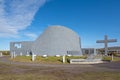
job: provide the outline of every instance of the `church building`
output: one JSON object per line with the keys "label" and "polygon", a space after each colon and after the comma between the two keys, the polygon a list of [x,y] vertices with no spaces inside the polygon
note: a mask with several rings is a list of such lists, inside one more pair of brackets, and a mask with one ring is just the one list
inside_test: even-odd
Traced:
{"label": "church building", "polygon": [[11,56],[14,52],[15,55],[29,55],[33,54],[41,56],[45,55],[49,56],[53,56],[60,55],[60,56],[67,55],[73,55],[75,56],[82,55],[81,45],[81,41],[79,35],[72,30],[63,26],[52,26],[48,27],[35,41],[28,41],[14,42],[10,42],[10,48]]}

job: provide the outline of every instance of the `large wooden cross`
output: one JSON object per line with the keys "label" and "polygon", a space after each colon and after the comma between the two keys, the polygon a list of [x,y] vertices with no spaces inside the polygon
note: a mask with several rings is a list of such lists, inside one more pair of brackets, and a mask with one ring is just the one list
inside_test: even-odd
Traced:
{"label": "large wooden cross", "polygon": [[96,43],[104,43],[105,51],[105,55],[107,55],[108,49],[108,43],[113,42],[117,42],[117,39],[108,39],[108,36],[106,34],[104,37],[104,40],[97,40]]}

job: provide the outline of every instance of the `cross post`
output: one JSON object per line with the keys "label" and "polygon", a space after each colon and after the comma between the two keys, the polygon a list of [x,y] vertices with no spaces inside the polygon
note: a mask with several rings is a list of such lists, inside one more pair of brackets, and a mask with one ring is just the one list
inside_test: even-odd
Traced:
{"label": "cross post", "polygon": [[97,40],[96,43],[104,43],[105,51],[105,55],[107,55],[108,49],[108,43],[115,42],[117,42],[117,39],[108,39],[108,36],[106,34],[104,37],[104,40]]}

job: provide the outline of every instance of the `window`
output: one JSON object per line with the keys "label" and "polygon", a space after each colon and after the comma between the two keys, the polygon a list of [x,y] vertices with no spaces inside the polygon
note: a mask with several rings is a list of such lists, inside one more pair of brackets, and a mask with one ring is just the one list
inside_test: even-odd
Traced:
{"label": "window", "polygon": [[19,48],[21,48],[21,43],[16,43],[15,42],[14,47]]}

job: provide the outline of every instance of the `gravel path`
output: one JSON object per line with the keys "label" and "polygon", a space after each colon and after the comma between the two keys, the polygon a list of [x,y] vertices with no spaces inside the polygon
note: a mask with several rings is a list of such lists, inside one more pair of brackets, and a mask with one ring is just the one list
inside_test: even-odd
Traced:
{"label": "gravel path", "polygon": [[89,64],[77,64],[79,65],[75,64],[77,65],[73,64],[43,64],[37,63],[23,62],[14,62],[8,59],[10,59],[10,56],[2,56],[4,57],[0,57],[0,62],[8,64],[19,65],[33,67],[47,67],[54,68],[52,67],[57,68],[64,69],[68,69],[72,71],[72,70],[77,71],[77,70],[80,71],[78,70],[85,71],[102,71],[100,70],[104,71],[106,70],[109,71],[120,71],[120,62],[115,62],[105,63],[99,64],[95,64],[89,65],[91,64],[87,65]]}

